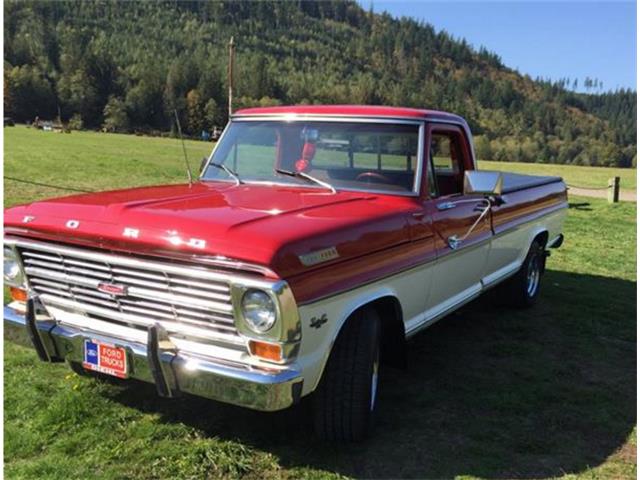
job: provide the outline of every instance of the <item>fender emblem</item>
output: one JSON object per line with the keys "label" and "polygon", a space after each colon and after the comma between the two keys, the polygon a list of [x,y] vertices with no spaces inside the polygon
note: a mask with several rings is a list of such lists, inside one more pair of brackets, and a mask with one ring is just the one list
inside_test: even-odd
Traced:
{"label": "fender emblem", "polygon": [[331,247],[319,250],[305,254],[299,255],[299,259],[304,266],[311,266],[320,263],[326,262],[335,259],[339,257],[336,247]]}
{"label": "fender emblem", "polygon": [[113,296],[123,296],[127,294],[127,288],[125,285],[105,283],[100,283],[97,287],[98,290],[102,292],[107,293]]}
{"label": "fender emblem", "polygon": [[327,316],[326,314],[322,314],[321,318],[312,317],[310,322],[310,326],[317,329],[321,328],[322,325],[328,321]]}

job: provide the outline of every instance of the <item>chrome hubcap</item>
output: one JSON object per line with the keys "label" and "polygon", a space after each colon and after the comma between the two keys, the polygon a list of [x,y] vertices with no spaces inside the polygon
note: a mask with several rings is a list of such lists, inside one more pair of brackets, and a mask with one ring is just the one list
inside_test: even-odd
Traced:
{"label": "chrome hubcap", "polygon": [[378,379],[379,361],[379,352],[376,352],[376,357],[373,364],[371,383],[370,411],[374,411],[376,399],[377,393]]}
{"label": "chrome hubcap", "polygon": [[540,277],[540,262],[538,256],[532,256],[529,261],[527,268],[527,294],[530,298],[534,296],[538,288]]}

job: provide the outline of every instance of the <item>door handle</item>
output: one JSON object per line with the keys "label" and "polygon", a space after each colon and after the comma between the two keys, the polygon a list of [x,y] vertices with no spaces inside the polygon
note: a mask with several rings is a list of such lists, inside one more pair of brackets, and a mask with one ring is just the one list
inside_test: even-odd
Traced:
{"label": "door handle", "polygon": [[448,245],[452,250],[456,250],[460,245],[462,243],[462,239],[460,239],[457,235],[453,235],[453,236],[448,237],[447,241]]}

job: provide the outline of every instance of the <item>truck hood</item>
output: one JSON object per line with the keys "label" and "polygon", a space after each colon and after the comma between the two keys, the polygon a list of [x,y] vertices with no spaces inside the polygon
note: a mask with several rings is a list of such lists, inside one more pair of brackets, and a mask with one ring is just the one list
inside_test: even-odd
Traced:
{"label": "truck hood", "polygon": [[191,185],[158,186],[72,196],[42,201],[11,208],[5,211],[5,225],[7,232],[34,237],[113,250],[159,255],[190,255],[223,257],[261,265],[282,278],[315,268],[387,248],[410,240],[406,214],[415,205],[410,198],[354,192],[339,192],[335,194],[321,189],[257,184],[236,185],[224,182],[202,182]]}

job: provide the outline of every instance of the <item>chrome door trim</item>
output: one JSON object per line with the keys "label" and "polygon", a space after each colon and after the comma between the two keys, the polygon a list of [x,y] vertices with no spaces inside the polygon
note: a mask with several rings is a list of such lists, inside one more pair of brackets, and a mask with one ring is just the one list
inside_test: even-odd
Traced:
{"label": "chrome door trim", "polygon": [[438,203],[436,208],[440,211],[442,211],[455,208],[457,204],[454,202],[449,202],[451,201],[447,202]]}

